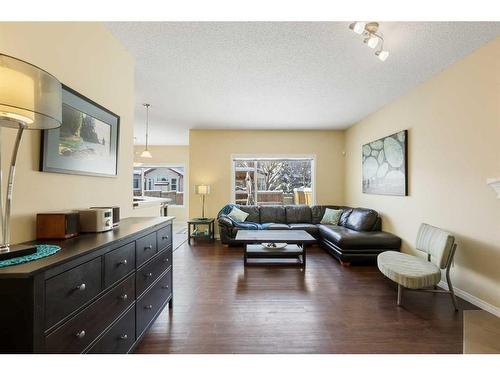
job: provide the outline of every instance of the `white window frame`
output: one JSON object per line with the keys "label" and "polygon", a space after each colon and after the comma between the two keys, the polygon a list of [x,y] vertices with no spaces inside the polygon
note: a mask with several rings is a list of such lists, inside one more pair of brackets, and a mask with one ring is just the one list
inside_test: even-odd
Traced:
{"label": "white window frame", "polygon": [[228,201],[235,204],[235,180],[236,176],[234,166],[234,160],[236,159],[243,160],[241,159],[256,160],[260,159],[265,160],[282,160],[286,159],[293,160],[297,160],[304,159],[311,160],[311,172],[312,194],[312,205],[316,205],[316,154],[231,154],[229,159],[231,174],[231,189],[230,196]]}
{"label": "white window frame", "polygon": [[134,163],[134,168],[171,168],[182,167],[184,170],[184,181],[183,188],[184,186],[183,197],[183,205],[169,204],[169,207],[184,208],[188,207],[189,192],[187,191],[190,189],[184,189],[187,185],[188,173],[187,167],[185,163],[170,163],[166,164],[160,163]]}

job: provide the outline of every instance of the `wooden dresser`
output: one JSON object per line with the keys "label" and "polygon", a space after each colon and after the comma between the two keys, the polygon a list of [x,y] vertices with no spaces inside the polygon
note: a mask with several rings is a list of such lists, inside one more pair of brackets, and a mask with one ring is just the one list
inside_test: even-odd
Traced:
{"label": "wooden dresser", "polygon": [[27,353],[127,353],[132,350],[167,304],[172,308],[173,300],[172,275],[172,217],[151,218],[129,218],[121,221],[120,226],[109,232],[93,234],[84,234],[72,239],[60,241],[46,241],[42,243],[59,245],[62,249],[54,255],[32,262],[0,269],[0,353],[20,352]]}

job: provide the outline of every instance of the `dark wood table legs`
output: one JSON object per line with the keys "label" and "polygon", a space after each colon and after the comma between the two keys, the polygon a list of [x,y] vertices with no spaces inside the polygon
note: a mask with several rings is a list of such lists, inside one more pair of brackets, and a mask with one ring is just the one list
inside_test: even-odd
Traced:
{"label": "dark wood table legs", "polygon": [[[306,265],[306,245],[302,243],[296,244],[288,244],[285,248],[279,249],[269,249],[265,248],[260,244],[245,244],[244,253],[244,266],[253,265],[295,265],[305,269]],[[271,262],[249,262],[250,259],[263,259],[274,260]],[[280,259],[295,259],[297,263],[285,262],[275,262]]]}
{"label": "dark wood table legs", "polygon": [[[191,239],[196,238],[202,238],[206,239],[210,241],[215,241],[215,219],[211,218],[206,218],[204,219],[192,219],[188,220],[188,244],[191,244]],[[198,226],[208,226],[208,233],[204,234],[199,234],[197,231]]]}

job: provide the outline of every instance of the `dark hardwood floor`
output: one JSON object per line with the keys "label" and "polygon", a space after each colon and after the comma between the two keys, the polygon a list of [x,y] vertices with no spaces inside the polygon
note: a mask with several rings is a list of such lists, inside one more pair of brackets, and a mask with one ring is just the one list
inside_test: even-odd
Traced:
{"label": "dark hardwood floor", "polygon": [[[463,319],[462,312],[455,313],[448,295],[437,295],[430,293],[406,292],[403,298],[404,307],[396,307],[396,285],[383,277],[375,266],[353,266],[345,268],[319,247],[309,247],[306,272],[290,267],[243,267],[242,248],[224,248],[218,241],[214,244],[200,243],[180,246],[174,253],[174,306],[172,310],[165,309],[137,348],[135,353],[462,353]],[[465,301],[458,300],[462,309],[476,309]]]}

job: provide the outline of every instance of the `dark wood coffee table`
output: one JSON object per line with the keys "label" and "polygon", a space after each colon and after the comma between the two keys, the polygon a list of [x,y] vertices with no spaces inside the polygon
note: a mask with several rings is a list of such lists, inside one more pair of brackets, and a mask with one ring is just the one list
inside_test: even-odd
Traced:
{"label": "dark wood coffee table", "polygon": [[[306,266],[306,245],[314,243],[317,240],[304,230],[238,230],[235,240],[245,246],[244,255],[244,265],[255,264],[290,264],[289,262],[283,263],[272,262],[267,263],[257,262],[249,262],[249,259],[294,259],[298,260],[295,264],[305,268]],[[285,243],[288,245],[281,249],[268,249],[262,246],[262,243]]]}

